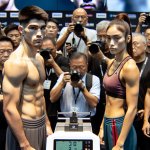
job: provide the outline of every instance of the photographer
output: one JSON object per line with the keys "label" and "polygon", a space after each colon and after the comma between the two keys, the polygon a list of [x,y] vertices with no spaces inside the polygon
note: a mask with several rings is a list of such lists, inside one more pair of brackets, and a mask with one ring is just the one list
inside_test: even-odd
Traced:
{"label": "photographer", "polygon": [[[74,71],[70,73],[69,72],[65,72],[62,74],[60,76],[56,84],[53,88],[50,93],[50,98],[51,102],[56,102],[60,97],[60,107],[62,112],[74,112],[72,111],[81,112],[91,112],[91,116],[94,116],[96,111],[96,107],[98,103],[100,95],[100,83],[99,78],[93,75],[92,76],[92,85],[90,89],[87,88],[87,84],[86,80],[88,75],[87,72],[87,68],[88,64],[86,55],[82,53],[74,53],[71,55],[70,62],[70,69]],[[84,115],[80,114],[80,117],[85,117]]]}
{"label": "photographer", "polygon": [[52,39],[48,37],[44,37],[42,44],[40,53],[43,57],[45,61],[45,65],[46,79],[44,83],[44,95],[46,103],[46,109],[48,117],[51,123],[51,126],[54,133],[54,131],[57,121],[57,111],[59,111],[60,107],[59,101],[58,101],[55,103],[51,103],[51,101],[49,99],[50,95],[50,91],[57,81],[58,77],[63,71],[67,71],[69,70],[68,59],[59,54],[56,53],[57,50],[56,45],[55,39]]}
{"label": "photographer", "polygon": [[[87,48],[86,45],[88,41],[96,41],[96,31],[91,29],[89,29],[85,27],[88,21],[88,18],[87,13],[83,8],[79,8],[74,10],[72,18],[72,21],[73,22],[69,23],[68,27],[64,27],[60,32],[60,35],[57,41],[57,48],[60,49],[60,47],[65,46],[64,44],[66,43],[66,45],[70,44],[71,48],[70,46],[69,52],[74,51],[72,50],[84,53],[86,53]],[[67,56],[68,54],[68,53],[67,49],[64,49],[64,55]]]}

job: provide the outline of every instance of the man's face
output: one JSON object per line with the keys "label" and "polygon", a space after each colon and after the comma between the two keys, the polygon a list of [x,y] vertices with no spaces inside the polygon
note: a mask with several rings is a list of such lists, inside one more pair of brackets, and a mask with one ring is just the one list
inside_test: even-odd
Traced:
{"label": "man's face", "polygon": [[70,62],[70,69],[72,70],[76,70],[77,72],[81,72],[80,73],[83,77],[87,71],[87,63],[83,57],[76,59],[72,59]]}
{"label": "man's face", "polygon": [[3,65],[5,61],[9,58],[9,56],[13,50],[13,46],[11,42],[7,41],[0,41],[0,64],[2,64]]}
{"label": "man's face", "polygon": [[117,26],[115,25],[111,26],[107,31],[107,43],[109,47],[110,53],[115,55],[126,49],[127,45],[125,37],[125,33],[118,30]]}
{"label": "man's face", "polygon": [[21,35],[18,30],[10,30],[12,31],[8,32],[7,37],[9,37],[13,42],[15,47],[17,48],[19,46],[21,39]]}
{"label": "man's face", "polygon": [[38,49],[41,47],[42,41],[45,34],[45,28],[46,26],[44,21],[42,20],[32,19],[26,26],[25,28],[24,26],[23,35],[25,40],[28,44],[30,47],[34,47]]}
{"label": "man's face", "polygon": [[90,10],[100,10],[101,8],[101,3],[99,3],[103,0],[74,0],[75,5],[78,7],[85,8],[83,9]]}
{"label": "man's face", "polygon": [[48,22],[46,26],[46,36],[47,36],[54,39],[56,38],[58,33],[58,29],[57,25],[53,22]]}
{"label": "man's face", "polygon": [[88,19],[86,11],[83,9],[78,9],[74,11],[72,18],[72,22],[75,23],[80,22],[80,24],[83,24],[81,25],[86,26]]}
{"label": "man's face", "polygon": [[46,40],[44,41],[43,42],[41,48],[42,49],[50,49],[50,52],[53,57],[55,57],[56,53],[56,45],[55,47],[51,40]]}
{"label": "man's face", "polygon": [[146,43],[143,41],[142,40],[139,36],[133,36],[132,39],[133,55],[134,57],[138,57],[145,53],[146,47]]}
{"label": "man's face", "polygon": [[145,32],[145,36],[147,40],[147,46],[150,47],[150,28],[148,28]]}

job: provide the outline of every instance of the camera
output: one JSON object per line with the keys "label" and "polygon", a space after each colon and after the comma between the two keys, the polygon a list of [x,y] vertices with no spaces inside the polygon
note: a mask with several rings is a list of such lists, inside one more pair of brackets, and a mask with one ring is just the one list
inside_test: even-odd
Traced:
{"label": "camera", "polygon": [[150,13],[148,13],[147,15],[146,13],[146,18],[145,23],[149,25],[150,25]]}
{"label": "camera", "polygon": [[94,41],[94,43],[93,41],[89,47],[89,50],[91,54],[95,54],[99,52],[99,50],[100,48],[103,52],[105,48],[105,44],[107,43],[100,41]]}
{"label": "camera", "polygon": [[48,49],[41,49],[40,54],[43,58],[46,62],[49,58],[50,60],[50,54],[51,50],[47,48]]}
{"label": "camera", "polygon": [[80,34],[84,29],[81,23],[80,25],[80,22],[77,22],[74,28],[74,32],[78,34]]}
{"label": "camera", "polygon": [[71,70],[70,73],[71,77],[71,81],[74,82],[79,82],[79,81],[81,78],[81,74],[75,70]]}

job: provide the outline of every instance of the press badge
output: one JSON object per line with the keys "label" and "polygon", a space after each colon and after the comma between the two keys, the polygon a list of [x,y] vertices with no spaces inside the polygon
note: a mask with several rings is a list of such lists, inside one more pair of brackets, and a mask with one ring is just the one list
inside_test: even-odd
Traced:
{"label": "press badge", "polygon": [[44,84],[44,89],[45,89],[49,90],[51,85],[51,80],[45,80],[43,86]]}

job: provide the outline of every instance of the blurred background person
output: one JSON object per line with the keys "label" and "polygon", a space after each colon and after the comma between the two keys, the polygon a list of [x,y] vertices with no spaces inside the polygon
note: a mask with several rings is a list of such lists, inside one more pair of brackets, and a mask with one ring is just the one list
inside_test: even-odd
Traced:
{"label": "blurred background person", "polygon": [[3,72],[2,74],[3,70],[4,62],[8,59],[10,54],[13,52],[14,48],[14,44],[11,39],[5,36],[0,36],[0,146],[2,150],[5,150],[6,132],[7,126],[7,122],[3,113],[3,97],[2,88]]}
{"label": "blurred background person", "polygon": [[46,105],[46,109],[48,117],[51,123],[51,127],[53,131],[54,132],[57,121],[57,112],[60,111],[60,104],[59,99],[57,102],[53,103],[51,103],[50,98],[50,92],[54,85],[55,85],[58,78],[60,74],[62,74],[63,71],[69,71],[69,62],[67,58],[57,53],[57,50],[55,38],[45,37],[44,36],[43,41],[41,47],[41,51],[46,50],[49,52],[49,56],[48,60],[47,58],[43,56],[45,62],[45,66],[46,78],[44,86],[44,94]]}
{"label": "blurred background person", "polygon": [[71,0],[75,5],[78,9],[80,7],[85,9],[86,10],[93,10],[106,11],[107,7],[106,6],[106,0]]}
{"label": "blurred background person", "polygon": [[144,32],[145,38],[146,36],[147,44],[146,53],[149,58],[150,56],[150,16],[147,16],[149,15],[145,13],[141,13],[138,19],[138,22],[135,32],[140,33],[141,33],[142,25],[145,24],[147,26]]}
{"label": "blurred background person", "polygon": [[14,50],[17,49],[17,48],[19,45],[21,41],[21,33],[19,32],[18,25],[12,23],[8,25],[7,25],[4,30],[5,35],[8,37],[13,41],[14,45]]}
{"label": "blurred background person", "polygon": [[132,47],[133,45],[133,57],[140,71],[140,80],[139,93],[140,93],[138,97],[138,109],[137,114],[134,121],[134,125],[135,129],[136,129],[137,137],[138,150],[149,150],[150,146],[150,106],[150,67],[150,60],[146,55],[146,50],[147,44],[145,36],[140,33],[134,33],[133,36]]}
{"label": "blurred background person", "polygon": [[15,1],[13,0],[0,0],[0,11],[5,11],[3,10],[10,11],[18,11],[18,10],[15,5]]}

